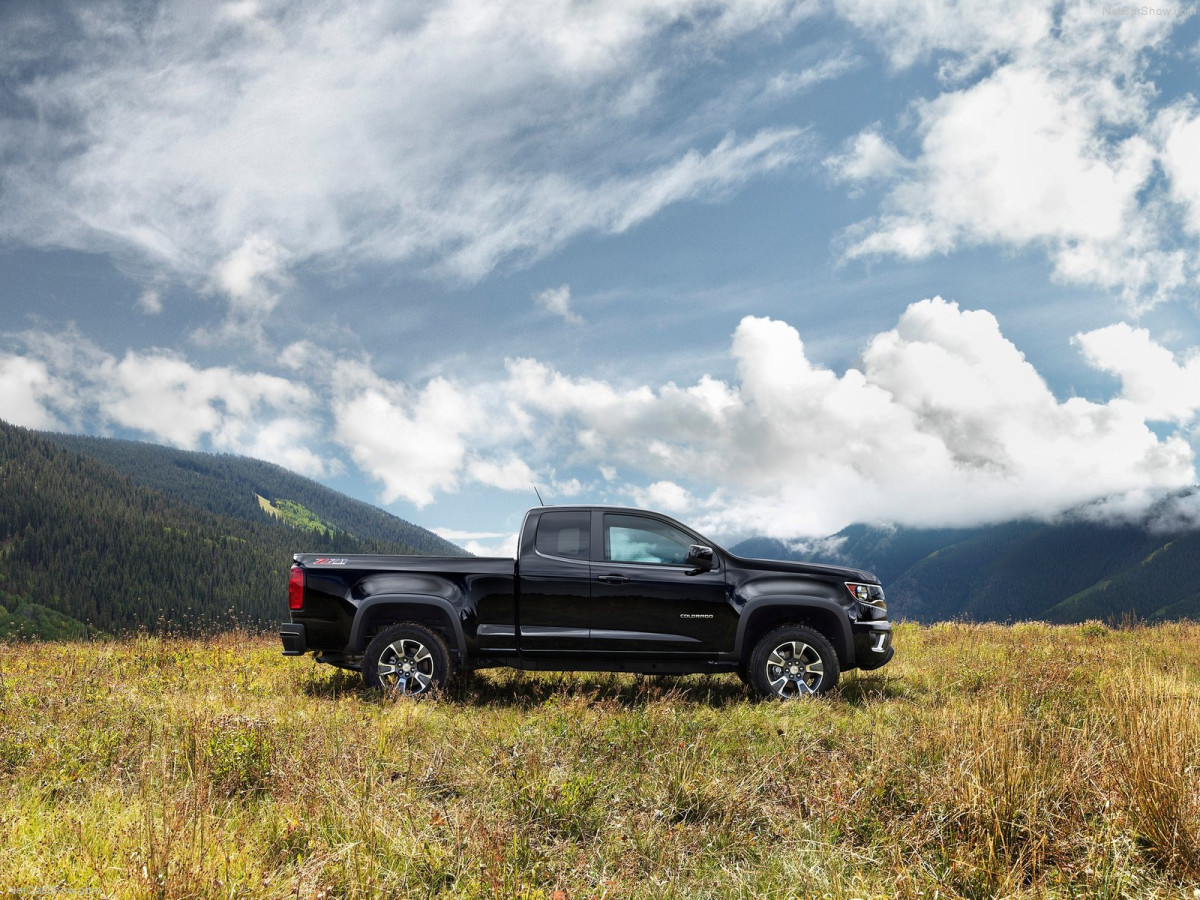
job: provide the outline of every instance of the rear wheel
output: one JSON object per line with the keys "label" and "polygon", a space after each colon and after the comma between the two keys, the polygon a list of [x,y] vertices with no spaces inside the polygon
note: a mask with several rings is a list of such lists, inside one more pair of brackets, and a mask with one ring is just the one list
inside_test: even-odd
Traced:
{"label": "rear wheel", "polygon": [[834,648],[822,634],[807,626],[788,624],[774,629],[763,636],[755,646],[749,658],[748,671],[751,687],[764,698],[795,699],[825,693],[837,684],[840,674],[840,667]]}
{"label": "rear wheel", "polygon": [[422,624],[407,622],[386,628],[375,636],[368,645],[363,657],[362,670],[364,683],[369,687],[378,687],[389,693],[404,696],[424,696],[445,685],[451,673],[450,653],[442,636]]}

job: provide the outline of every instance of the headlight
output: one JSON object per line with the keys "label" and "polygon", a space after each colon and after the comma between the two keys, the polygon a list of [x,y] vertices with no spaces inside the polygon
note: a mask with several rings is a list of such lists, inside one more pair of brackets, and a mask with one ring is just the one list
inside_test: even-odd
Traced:
{"label": "headlight", "polygon": [[850,593],[857,601],[886,610],[886,605],[882,585],[850,582],[845,582],[846,586]]}

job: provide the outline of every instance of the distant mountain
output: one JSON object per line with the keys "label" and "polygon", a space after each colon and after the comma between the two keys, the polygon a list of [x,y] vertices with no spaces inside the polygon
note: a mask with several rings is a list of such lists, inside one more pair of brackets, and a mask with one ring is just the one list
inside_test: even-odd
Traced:
{"label": "distant mountain", "polygon": [[416,526],[274,466],[249,459],[183,452],[141,443],[42,434],[0,422],[0,638],[24,635],[63,639],[96,632],[116,633],[141,628],[189,633],[240,623],[265,628],[285,615],[286,575],[294,551],[317,550],[339,553],[431,553],[465,555],[461,549]]}
{"label": "distant mountain", "polygon": [[340,531],[365,539],[372,539],[412,548],[405,551],[431,555],[469,555],[464,550],[429,531],[272,463],[240,456],[183,451],[149,443],[54,433],[41,433],[60,446],[96,460],[129,476],[135,483],[161,491],[174,498],[217,514],[258,522],[263,521],[265,509],[258,499],[291,501],[313,512],[321,521]]}
{"label": "distant mountain", "polygon": [[898,578],[914,564],[942,548],[956,543],[977,533],[977,529],[887,529],[855,524],[828,538],[789,544],[770,538],[754,538],[744,541],[731,549],[739,555],[761,558],[788,559],[803,561],[853,562],[857,566],[870,569],[886,585]]}
{"label": "distant mountain", "polygon": [[1057,523],[1017,522],[981,528],[933,530],[852,526],[822,541],[787,543],[757,537],[730,548],[739,555],[852,564],[873,570],[884,584],[890,610],[896,618],[928,622],[960,617],[978,621],[1046,620],[1053,622],[1077,622],[1089,619],[1118,620],[1129,617],[1147,621],[1200,617],[1200,530],[1179,527],[1165,531],[1145,525],[1108,525],[1077,519]]}

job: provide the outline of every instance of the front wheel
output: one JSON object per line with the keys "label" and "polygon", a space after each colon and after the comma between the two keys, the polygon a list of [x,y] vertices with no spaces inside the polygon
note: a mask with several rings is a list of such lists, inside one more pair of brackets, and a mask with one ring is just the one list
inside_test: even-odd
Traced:
{"label": "front wheel", "polygon": [[447,682],[451,669],[449,650],[443,638],[427,627],[418,623],[408,622],[392,626],[378,633],[368,645],[364,654],[362,667],[363,679],[367,687],[378,687],[391,694],[406,696],[425,696]]}
{"label": "front wheel", "polygon": [[790,624],[778,627],[764,635],[755,646],[749,658],[748,673],[751,687],[764,698],[795,699],[824,693],[836,686],[840,673],[839,661],[831,644],[822,634],[806,626]]}

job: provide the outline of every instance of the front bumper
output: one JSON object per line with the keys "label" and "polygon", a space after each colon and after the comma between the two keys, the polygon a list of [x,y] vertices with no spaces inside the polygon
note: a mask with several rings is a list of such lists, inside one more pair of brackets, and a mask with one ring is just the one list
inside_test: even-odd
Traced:
{"label": "front bumper", "polygon": [[858,668],[866,671],[877,669],[889,662],[894,654],[892,643],[892,625],[889,621],[881,620],[861,623],[854,628],[855,660]]}
{"label": "front bumper", "polygon": [[283,656],[302,656],[308,651],[305,625],[298,623],[281,623],[279,627],[279,633],[283,646]]}

